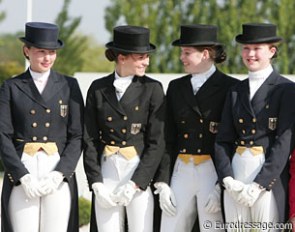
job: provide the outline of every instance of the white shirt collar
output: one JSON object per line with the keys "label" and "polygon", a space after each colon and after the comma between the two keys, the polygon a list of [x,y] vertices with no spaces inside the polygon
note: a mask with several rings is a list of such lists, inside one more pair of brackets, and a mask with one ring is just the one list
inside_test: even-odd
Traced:
{"label": "white shirt collar", "polygon": [[47,71],[42,73],[32,71],[30,67],[29,69],[30,73],[34,81],[41,82],[42,82],[46,83],[48,79],[50,74],[50,70]]}
{"label": "white shirt collar", "polygon": [[263,81],[267,79],[269,75],[273,72],[273,68],[270,64],[269,66],[262,70],[260,70],[255,72],[251,72],[249,71],[248,73],[249,81],[256,81],[261,80]]}

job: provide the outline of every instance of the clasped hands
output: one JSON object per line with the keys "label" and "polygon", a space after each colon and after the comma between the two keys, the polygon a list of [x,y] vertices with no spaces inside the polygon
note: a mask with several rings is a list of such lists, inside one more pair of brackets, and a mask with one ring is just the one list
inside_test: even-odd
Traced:
{"label": "clasped hands", "polygon": [[265,190],[265,189],[261,187],[258,183],[254,182],[253,182],[249,184],[244,184],[243,182],[236,180],[229,176],[223,179],[223,183],[225,188],[231,197],[238,203],[247,207],[252,207],[258,198],[261,192]]}
{"label": "clasped hands", "polygon": [[110,208],[118,205],[121,206],[126,206],[130,203],[134,196],[136,192],[141,191],[139,188],[133,181],[129,180],[126,184],[122,185],[117,188],[112,192],[102,183],[100,182],[96,182],[92,184],[92,188],[98,203],[102,208]]}
{"label": "clasped hands", "polygon": [[52,193],[56,191],[62,182],[64,178],[62,173],[57,171],[52,171],[45,176],[40,180],[38,180],[35,176],[31,174],[27,174],[20,178],[20,181],[23,188],[27,197],[30,199],[47,195]]}

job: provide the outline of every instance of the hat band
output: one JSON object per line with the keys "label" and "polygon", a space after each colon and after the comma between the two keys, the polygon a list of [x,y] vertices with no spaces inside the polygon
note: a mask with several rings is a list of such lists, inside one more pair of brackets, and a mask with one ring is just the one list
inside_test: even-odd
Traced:
{"label": "hat band", "polygon": [[116,44],[114,44],[114,48],[117,49],[127,50],[134,51],[147,51],[151,49],[151,46],[150,45],[146,46],[116,46]]}

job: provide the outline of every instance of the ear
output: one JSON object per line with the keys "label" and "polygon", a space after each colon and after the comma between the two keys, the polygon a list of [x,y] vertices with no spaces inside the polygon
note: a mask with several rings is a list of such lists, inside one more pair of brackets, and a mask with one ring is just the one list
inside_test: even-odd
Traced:
{"label": "ear", "polygon": [[118,59],[118,63],[124,64],[125,60],[126,60],[126,56],[125,56],[121,54],[119,54],[117,58]]}
{"label": "ear", "polygon": [[209,60],[210,56],[208,49],[204,49],[203,52],[203,59],[207,60],[208,58]]}

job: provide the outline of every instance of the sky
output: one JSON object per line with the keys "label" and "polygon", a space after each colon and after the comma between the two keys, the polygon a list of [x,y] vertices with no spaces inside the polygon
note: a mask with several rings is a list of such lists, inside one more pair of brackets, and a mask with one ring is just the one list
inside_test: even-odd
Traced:
{"label": "sky", "polygon": [[[76,17],[81,16],[82,18],[78,31],[88,36],[94,37],[99,44],[104,44],[111,40],[111,36],[104,26],[104,9],[110,4],[110,0],[71,0],[69,7],[69,17]],[[25,30],[25,24],[27,21],[27,0],[3,0],[0,3],[0,12],[4,11],[6,15],[5,19],[0,22],[0,34],[5,33],[13,33]],[[32,21],[46,22],[53,23],[62,9],[64,0],[32,0]]]}

